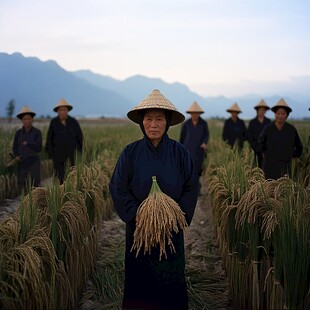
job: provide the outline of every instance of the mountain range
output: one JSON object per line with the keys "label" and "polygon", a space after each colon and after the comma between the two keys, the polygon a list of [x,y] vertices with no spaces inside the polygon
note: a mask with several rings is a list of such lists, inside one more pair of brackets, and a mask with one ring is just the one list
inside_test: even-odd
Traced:
{"label": "mountain range", "polygon": [[[163,95],[173,102],[182,113],[186,113],[187,108],[196,100],[205,112],[204,117],[218,117],[225,118],[230,115],[225,110],[236,101],[243,112],[240,116],[245,119],[254,117],[255,113],[253,106],[263,98],[271,107],[282,97],[277,94],[270,96],[263,97],[263,94],[242,96],[234,98],[229,98],[224,96],[212,97],[204,97],[190,90],[188,86],[180,83],[168,83],[158,78],[151,78],[144,76],[136,75],[123,80],[118,80],[108,76],[94,73],[89,70],[82,70],[71,72],[64,69],[53,60],[42,61],[35,57],[25,57],[19,53],[8,54],[0,52],[0,117],[6,116],[6,106],[12,98],[15,102],[15,114],[21,109],[23,105],[27,105],[40,116],[54,116],[53,108],[61,98],[65,98],[73,107],[71,115],[83,117],[125,117],[128,111],[141,101],[154,89],[159,89]],[[308,106],[310,102],[310,97],[291,95],[288,90],[284,98],[293,110],[291,116],[295,118],[302,118],[309,115]]]}

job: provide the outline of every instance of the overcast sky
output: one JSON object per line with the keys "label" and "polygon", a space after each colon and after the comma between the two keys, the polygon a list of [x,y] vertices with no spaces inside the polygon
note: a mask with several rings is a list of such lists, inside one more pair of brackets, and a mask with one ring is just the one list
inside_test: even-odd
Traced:
{"label": "overcast sky", "polygon": [[86,69],[121,80],[137,74],[159,78],[169,83],[176,82],[183,83],[203,95],[236,95],[261,91],[267,85],[275,85],[280,82],[290,83],[291,79],[302,76],[310,76],[310,0],[304,0],[86,0],[0,0],[0,51],[9,53],[20,52],[25,56],[35,56],[42,60],[54,60],[67,71]]}

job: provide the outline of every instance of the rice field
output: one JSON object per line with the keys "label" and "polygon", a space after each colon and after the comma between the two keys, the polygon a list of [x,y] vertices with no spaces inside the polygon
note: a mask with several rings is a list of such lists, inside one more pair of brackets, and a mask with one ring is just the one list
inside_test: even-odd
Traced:
{"label": "rice field", "polygon": [[[189,229],[186,247],[187,258],[186,273],[188,284],[190,309],[305,309],[309,302],[310,256],[310,181],[309,144],[310,124],[305,122],[294,122],[305,146],[302,158],[294,163],[293,179],[285,178],[270,182],[265,181],[262,172],[253,165],[253,156],[247,144],[240,157],[221,142],[222,122],[210,120],[209,127],[211,136],[202,181],[208,194],[200,198],[192,225]],[[104,119],[94,121],[80,120],[85,139],[84,150],[75,167],[70,170],[63,185],[54,180],[50,186],[33,189],[26,197],[20,197],[19,209],[13,215],[0,222],[0,309],[120,309],[123,285],[124,224],[115,216],[108,189],[108,183],[118,156],[126,144],[142,137],[140,127],[125,120],[109,120]],[[8,158],[16,126],[12,128],[0,127],[0,206],[5,199],[18,196],[16,174],[16,168],[6,168],[4,164]],[[41,155],[42,178],[52,177],[51,164],[43,151]],[[44,142],[48,123],[42,120],[33,125],[42,129]],[[178,140],[180,125],[169,129],[169,136]]]}

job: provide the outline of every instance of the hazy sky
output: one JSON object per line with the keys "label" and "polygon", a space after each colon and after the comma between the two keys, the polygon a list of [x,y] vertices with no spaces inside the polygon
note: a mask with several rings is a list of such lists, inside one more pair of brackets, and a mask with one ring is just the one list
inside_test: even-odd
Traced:
{"label": "hazy sky", "polygon": [[181,82],[203,95],[234,95],[257,92],[281,82],[291,83],[291,80],[300,76],[310,76],[310,0],[304,0],[71,0],[0,0],[0,51],[9,53],[20,52],[25,56],[35,56],[42,60],[54,60],[61,66],[67,70],[89,69],[96,73],[107,75],[117,79],[123,79],[138,74],[162,79],[167,82]]}

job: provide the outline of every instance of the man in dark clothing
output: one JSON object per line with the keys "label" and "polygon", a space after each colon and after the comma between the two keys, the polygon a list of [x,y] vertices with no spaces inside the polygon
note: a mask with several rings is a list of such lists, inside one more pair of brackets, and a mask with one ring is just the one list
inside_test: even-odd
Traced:
{"label": "man in dark clothing", "polygon": [[275,113],[275,121],[265,128],[259,138],[259,150],[263,152],[264,156],[264,165],[263,169],[265,174],[265,179],[277,179],[287,174],[290,175],[291,169],[291,163],[293,158],[297,158],[301,156],[303,149],[303,145],[296,129],[294,126],[286,122],[287,117],[292,110],[282,98],[271,110]]}
{"label": "man in dark clothing", "polygon": [[75,163],[75,152],[82,152],[83,140],[83,135],[79,124],[77,120],[67,114],[71,109],[72,111],[72,106],[67,103],[65,99],[61,99],[57,105],[53,110],[58,113],[58,117],[52,119],[47,133],[46,146],[46,150],[49,156],[53,161],[54,171],[56,176],[58,177],[61,184],[63,183],[65,175],[65,166],[68,160],[72,167]]}
{"label": "man in dark clothing", "polygon": [[40,159],[39,154],[42,148],[42,134],[40,130],[32,126],[33,118],[36,114],[30,110],[28,106],[24,106],[17,116],[23,122],[23,127],[16,131],[13,144],[13,155],[18,164],[18,181],[19,189],[27,192],[29,186],[39,186],[41,180],[40,171]]}
{"label": "man in dark clothing", "polygon": [[209,131],[207,122],[199,116],[204,112],[198,104],[197,102],[194,102],[190,108],[186,112],[190,114],[191,118],[184,122],[181,129],[180,139],[180,143],[185,145],[189,151],[194,162],[199,176],[203,175],[202,174],[203,168],[203,162],[205,158],[206,151],[209,138]]}
{"label": "man in dark clothing", "polygon": [[266,104],[264,100],[262,99],[254,108],[256,109],[257,115],[256,117],[249,122],[249,124],[247,132],[247,138],[249,143],[251,147],[254,151],[255,157],[256,162],[259,168],[263,168],[263,156],[262,152],[257,151],[258,149],[258,140],[261,133],[265,127],[271,123],[271,120],[265,116],[266,111],[270,109],[270,107]]}
{"label": "man in dark clothing", "polygon": [[224,126],[222,134],[222,139],[227,143],[233,148],[236,143],[237,146],[239,151],[241,151],[243,147],[244,143],[246,139],[246,127],[244,121],[239,118],[238,115],[241,111],[237,103],[234,103],[230,108],[226,110],[227,112],[231,113],[231,117],[229,119],[225,120]]}

